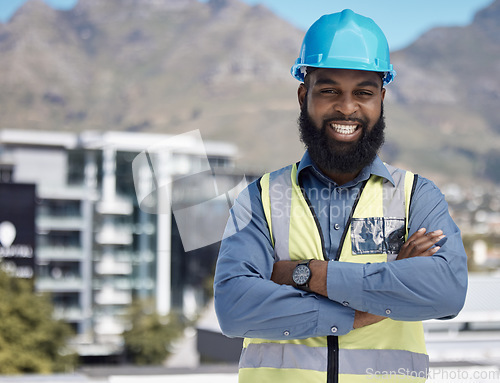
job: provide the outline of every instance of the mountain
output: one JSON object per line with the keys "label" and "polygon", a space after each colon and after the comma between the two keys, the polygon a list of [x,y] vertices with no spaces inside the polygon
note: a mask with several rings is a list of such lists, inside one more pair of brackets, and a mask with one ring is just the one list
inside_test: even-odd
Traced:
{"label": "mountain", "polygon": [[[238,165],[246,170],[262,172],[299,160],[303,150],[297,131],[298,104],[296,98],[297,81],[290,76],[289,69],[297,56],[304,33],[279,18],[264,6],[250,6],[238,0],[211,0],[205,3],[193,0],[80,0],[73,9],[66,11],[52,9],[41,0],[29,0],[8,23],[0,25],[0,128],[76,131],[89,129],[176,133],[199,129],[204,138],[235,142],[241,150]],[[393,54],[393,61],[398,74],[394,83],[389,86],[386,105],[388,126],[387,142],[383,150],[383,158],[429,176],[452,180],[486,177],[499,181],[500,157],[500,110],[497,106],[499,96],[500,44],[497,40],[500,0],[496,0],[491,6],[479,12],[470,26],[432,29],[409,47]]]}
{"label": "mountain", "polygon": [[[52,129],[70,131],[89,129],[179,133],[199,128],[204,138],[237,142],[242,152],[241,163],[246,167],[261,171],[266,165],[270,168],[294,161],[301,148],[296,131],[296,82],[289,74],[289,68],[297,53],[297,45],[303,34],[262,6],[249,6],[237,0],[212,0],[205,4],[194,0],[81,0],[69,11],[55,11],[40,0],[29,0],[8,23],[0,26],[0,70],[6,76],[0,76],[0,100],[1,128],[32,129]],[[283,138],[294,143],[281,145]],[[278,160],[267,164],[265,157]]]}
{"label": "mountain", "polygon": [[[393,54],[394,65],[398,68],[398,75],[390,92],[388,101],[396,105],[397,126],[402,126],[401,131],[394,133],[388,137],[401,148],[400,160],[411,162],[411,156],[420,157],[420,167],[428,169],[434,167],[444,170],[451,176],[457,177],[475,174],[500,182],[500,111],[500,41],[498,37],[500,30],[500,1],[497,0],[488,7],[477,13],[472,23],[465,27],[436,28],[427,32],[409,47]],[[414,143],[405,154],[402,149],[406,141]],[[404,127],[407,117],[411,120],[407,125],[414,124],[411,128]]]}

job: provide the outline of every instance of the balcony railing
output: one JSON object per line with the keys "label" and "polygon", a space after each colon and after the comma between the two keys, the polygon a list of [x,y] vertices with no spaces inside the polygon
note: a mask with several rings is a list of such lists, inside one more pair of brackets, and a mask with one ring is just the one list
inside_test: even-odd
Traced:
{"label": "balcony railing", "polygon": [[45,261],[57,260],[55,261],[81,261],[83,257],[83,252],[81,248],[74,246],[59,246],[41,245],[37,249],[36,255],[38,260]]}
{"label": "balcony railing", "polygon": [[80,291],[84,288],[83,280],[78,277],[62,278],[56,279],[48,277],[37,277],[35,281],[35,285],[38,291],[59,292],[67,292]]}
{"label": "balcony railing", "polygon": [[96,242],[100,244],[107,245],[105,244],[114,245],[128,245],[132,243],[133,239],[131,226],[125,225],[105,225],[96,235]]}
{"label": "balcony railing", "polygon": [[118,319],[114,317],[110,317],[106,316],[108,317],[103,317],[98,319],[95,324],[94,331],[99,335],[118,335],[122,334],[125,329],[124,323]]}
{"label": "balcony railing", "polygon": [[123,291],[117,290],[112,287],[106,286],[100,291],[96,292],[95,297],[95,302],[100,305],[126,305],[131,304],[132,300],[132,295],[130,291]]}
{"label": "balcony railing", "polygon": [[75,306],[70,306],[54,305],[54,315],[55,319],[68,321],[75,322],[83,320],[82,311],[81,307]]}
{"label": "balcony railing", "polygon": [[89,199],[93,200],[97,200],[98,196],[96,192],[89,193],[88,189],[83,186],[72,186],[60,187],[48,185],[44,184],[45,185],[39,185],[37,192],[40,198],[44,199],[71,200],[85,200]]}
{"label": "balcony railing", "polygon": [[82,230],[84,225],[83,217],[79,216],[59,216],[41,215],[36,218],[36,225],[38,229],[43,230],[61,230],[65,231]]}
{"label": "balcony railing", "polygon": [[128,275],[132,273],[132,266],[130,262],[121,262],[116,260],[112,257],[104,257],[101,261],[96,263],[95,267],[96,273],[103,275]]}
{"label": "balcony railing", "polygon": [[129,200],[117,197],[115,199],[107,201],[104,200],[99,202],[96,207],[97,213],[105,215],[128,215],[132,214],[133,210],[133,204]]}

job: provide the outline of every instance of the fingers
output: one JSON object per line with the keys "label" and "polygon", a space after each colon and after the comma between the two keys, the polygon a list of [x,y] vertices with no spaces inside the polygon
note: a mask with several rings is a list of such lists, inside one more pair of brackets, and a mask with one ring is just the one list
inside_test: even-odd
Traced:
{"label": "fingers", "polygon": [[417,256],[430,256],[434,254],[439,250],[440,246],[434,246],[435,244],[445,237],[442,230],[437,230],[432,232],[426,233],[426,228],[421,228],[411,236],[408,239],[402,247],[398,255],[397,260],[402,259],[409,258]]}

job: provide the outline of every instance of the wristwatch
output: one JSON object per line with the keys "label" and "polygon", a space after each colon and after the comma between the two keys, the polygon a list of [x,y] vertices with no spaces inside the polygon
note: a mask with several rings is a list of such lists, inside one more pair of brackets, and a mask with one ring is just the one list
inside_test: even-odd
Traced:
{"label": "wristwatch", "polygon": [[311,260],[304,260],[300,262],[293,270],[292,279],[298,288],[309,291],[309,282],[311,278],[311,271],[309,267]]}

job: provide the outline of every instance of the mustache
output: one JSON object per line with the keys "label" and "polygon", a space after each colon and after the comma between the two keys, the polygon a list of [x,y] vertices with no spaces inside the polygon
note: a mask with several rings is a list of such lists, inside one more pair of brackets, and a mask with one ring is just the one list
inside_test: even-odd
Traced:
{"label": "mustache", "polygon": [[323,127],[326,127],[332,123],[337,122],[344,122],[361,125],[362,128],[365,128],[367,125],[367,121],[361,118],[347,118],[344,116],[334,116],[326,118],[323,121]]}

